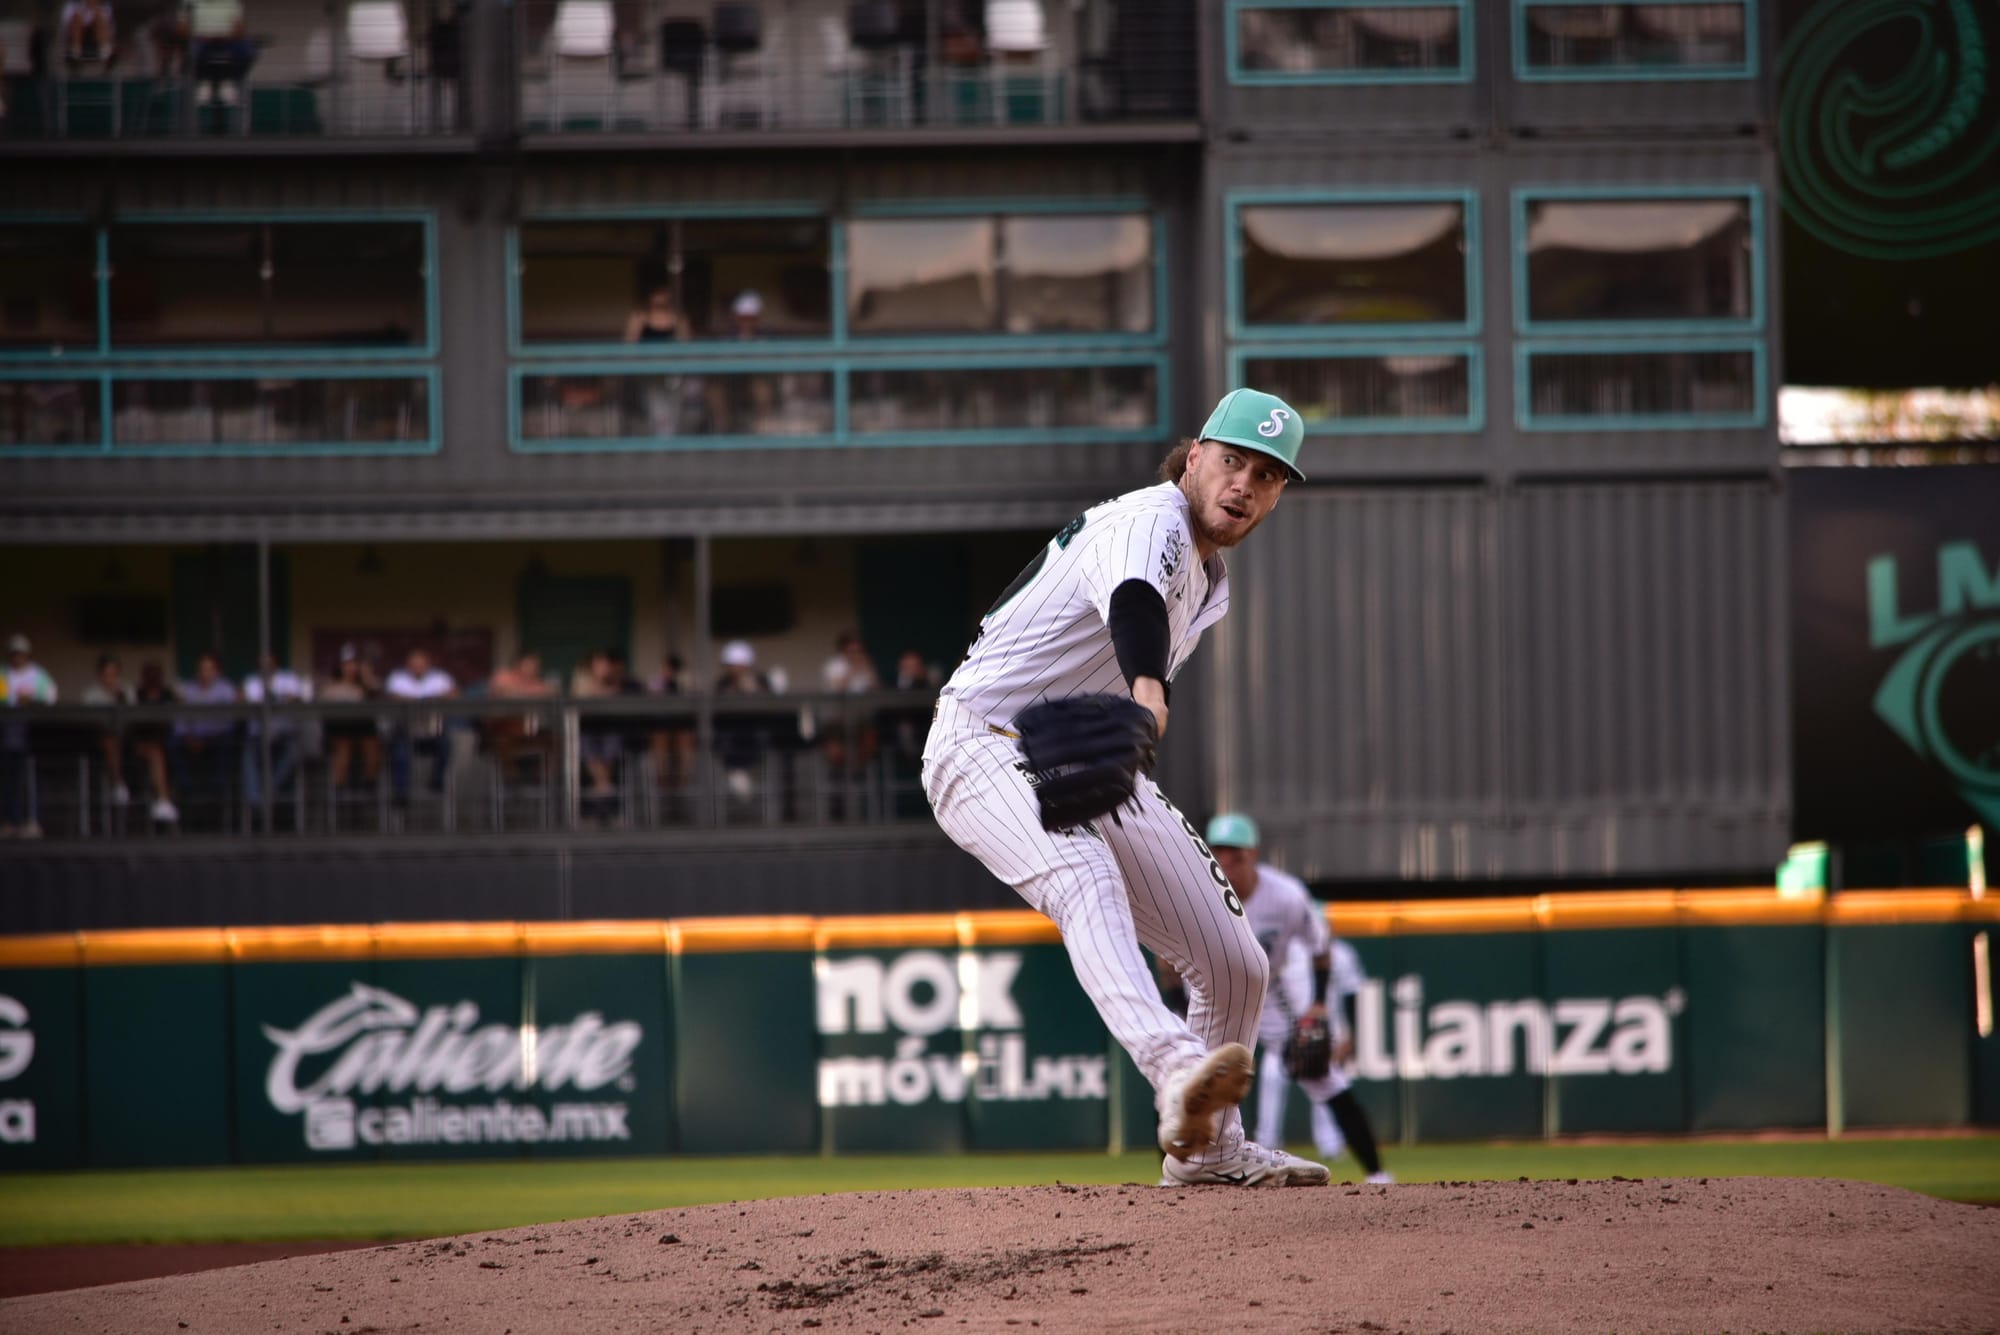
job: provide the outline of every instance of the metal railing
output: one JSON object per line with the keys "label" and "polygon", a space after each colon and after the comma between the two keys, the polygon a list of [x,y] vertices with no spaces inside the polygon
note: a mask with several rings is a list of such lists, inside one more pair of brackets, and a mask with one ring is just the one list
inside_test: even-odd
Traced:
{"label": "metal railing", "polygon": [[144,839],[184,836],[455,835],[872,825],[929,820],[917,770],[934,698],[929,690],[842,695],[624,696],[607,698],[380,700],[352,703],[20,707],[0,710],[0,835],[63,840]]}

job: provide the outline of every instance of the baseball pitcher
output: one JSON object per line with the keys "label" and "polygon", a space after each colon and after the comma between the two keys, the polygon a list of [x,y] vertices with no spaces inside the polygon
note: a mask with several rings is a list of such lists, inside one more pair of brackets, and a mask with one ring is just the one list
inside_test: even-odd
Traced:
{"label": "baseball pitcher", "polygon": [[[1245,388],[1224,396],[1196,438],[1176,448],[1162,465],[1160,482],[1092,507],[1056,534],[999,597],[939,700],[923,759],[923,787],[942,829],[1058,926],[1078,978],[1108,1027],[1155,1089],[1164,1184],[1315,1185],[1328,1181],[1326,1168],[1246,1140],[1238,1107],[1252,1080],[1252,1052],[1270,968],[1234,890],[1205,842],[1150,778],[1153,745],[1168,725],[1170,681],[1229,603],[1223,551],[1236,546],[1268,516],[1296,469],[1303,432],[1294,410],[1272,395]],[[1186,982],[1191,1003],[1185,1021],[1163,1004],[1140,944],[1174,964]]]}

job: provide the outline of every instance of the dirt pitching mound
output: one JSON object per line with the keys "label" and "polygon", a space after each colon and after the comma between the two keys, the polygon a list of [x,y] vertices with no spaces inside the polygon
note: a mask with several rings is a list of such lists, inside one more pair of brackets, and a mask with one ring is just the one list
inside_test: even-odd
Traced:
{"label": "dirt pitching mound", "polygon": [[1896,1189],[1830,1180],[1722,1179],[1588,1182],[1470,1183],[1276,1190],[1067,1187],[850,1194],[667,1210],[322,1255],[0,1302],[0,1328],[12,1332],[456,1332],[739,1331],[947,1329],[1341,1331],[1966,1331],[1991,1329],[2000,1310],[2000,1211],[1950,1204]]}

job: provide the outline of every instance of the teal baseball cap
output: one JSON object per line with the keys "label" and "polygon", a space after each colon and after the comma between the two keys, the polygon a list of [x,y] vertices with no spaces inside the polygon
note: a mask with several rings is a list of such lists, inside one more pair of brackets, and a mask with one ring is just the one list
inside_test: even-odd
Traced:
{"label": "teal baseball cap", "polygon": [[1303,427],[1295,410],[1275,395],[1241,386],[1222,397],[1196,439],[1222,441],[1255,450],[1276,458],[1286,465],[1292,479],[1303,482],[1305,478],[1295,463],[1303,441]]}
{"label": "teal baseball cap", "polygon": [[1260,834],[1256,823],[1247,815],[1235,812],[1219,813],[1211,819],[1206,828],[1206,842],[1212,847],[1230,847],[1255,848],[1260,846]]}

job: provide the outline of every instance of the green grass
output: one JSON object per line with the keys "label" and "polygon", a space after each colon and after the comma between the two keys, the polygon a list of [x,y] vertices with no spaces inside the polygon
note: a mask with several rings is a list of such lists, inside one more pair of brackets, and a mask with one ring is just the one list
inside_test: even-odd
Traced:
{"label": "green grass", "polygon": [[[572,1160],[74,1172],[0,1175],[0,1246],[94,1243],[398,1238],[472,1232],[532,1223],[742,1199],[899,1188],[1153,1181],[1159,1168],[1156,1155],[1061,1154]],[[1390,1149],[1389,1165],[1404,1182],[1462,1179],[1749,1176],[1835,1177],[1886,1183],[1956,1200],[2000,1202],[2000,1136],[1909,1139],[1787,1140],[1686,1140],[1577,1144],[1440,1145]],[[1351,1160],[1341,1160],[1335,1178],[1356,1175]]]}

